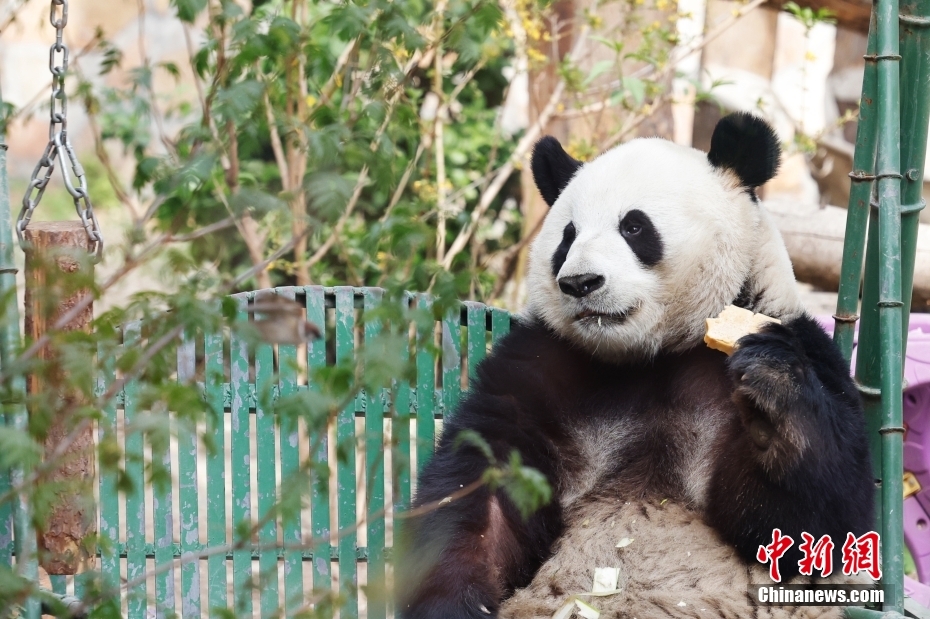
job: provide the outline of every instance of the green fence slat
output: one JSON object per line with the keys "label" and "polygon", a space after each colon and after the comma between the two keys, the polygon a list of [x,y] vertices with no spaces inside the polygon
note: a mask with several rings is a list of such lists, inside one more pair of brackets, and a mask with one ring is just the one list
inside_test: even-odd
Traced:
{"label": "green fence slat", "polygon": [[[278,417],[282,488],[287,489],[300,468],[299,435],[296,418],[282,419]],[[300,550],[284,550],[284,561],[285,608],[289,617],[302,605],[303,593],[303,562]],[[292,345],[278,345],[279,385],[281,397],[292,397],[297,391],[297,347]],[[296,546],[302,543],[300,514],[285,514],[281,522],[283,544]],[[283,296],[291,300],[295,299],[295,288],[289,287],[278,291]]]}
{"label": "green fence slat", "polygon": [[[277,517],[271,518],[268,515],[274,511],[277,498],[275,438],[275,421],[272,405],[272,387],[275,381],[274,366],[274,351],[272,346],[267,344],[258,344],[255,354],[255,373],[258,396],[256,407],[256,426],[258,517],[264,521],[258,532],[259,543],[263,545],[275,545],[277,540]],[[277,554],[274,549],[265,547],[260,553],[259,566],[261,578],[260,596],[261,600],[261,613],[263,617],[273,616],[279,608],[279,592],[277,566]]]}
{"label": "green fence slat", "polygon": [[473,302],[465,302],[466,318],[467,352],[469,389],[471,385],[471,381],[475,378],[478,364],[485,358],[487,349],[487,308],[484,304]]}
{"label": "green fence slat", "polygon": [[[357,572],[356,535],[353,529],[356,523],[356,465],[355,404],[353,400],[337,416],[336,431],[337,451],[340,455],[336,464],[337,471],[338,525],[339,540],[337,545],[340,579],[343,584],[357,585]],[[351,363],[354,358],[354,289],[350,287],[335,287],[335,316],[336,360],[338,364]],[[355,619],[358,615],[358,596],[352,596],[347,601],[340,616],[346,619]]]}
{"label": "green fence slat", "polygon": [[[314,548],[313,569],[313,588],[319,590],[330,590],[332,581],[330,532],[328,447],[327,428],[323,427],[315,432],[311,431],[309,439],[311,448],[316,452],[309,455],[316,465],[311,480],[311,524],[312,534],[317,543]],[[321,333],[321,338],[307,344],[308,364],[312,377],[312,370],[326,367],[326,325],[325,292],[321,286],[305,287],[307,320],[317,326]],[[310,389],[319,388],[311,383]]]}
{"label": "green fence slat", "polygon": [[[230,336],[230,379],[232,399],[230,409],[231,432],[230,437],[230,456],[232,483],[231,511],[235,541],[241,541],[237,532],[242,527],[251,525],[251,464],[250,441],[250,360],[247,342],[233,330]],[[252,615],[251,566],[251,552],[247,547],[233,551],[234,594],[236,598],[236,607],[243,614]],[[238,298],[239,308],[236,318],[237,322],[248,321],[244,298]]]}
{"label": "green fence slat", "polygon": [[74,576],[73,580],[74,592],[74,596],[78,598],[83,598],[87,595],[88,591],[94,590],[93,587],[99,575],[96,571],[85,571]]}
{"label": "green fence slat", "polygon": [[[132,489],[127,492],[125,500],[126,532],[127,578],[132,580],[140,577],[146,570],[144,488],[145,481],[144,468],[143,435],[141,431],[129,431],[137,415],[138,386],[135,380],[129,380],[124,387],[124,395],[126,475]],[[147,610],[147,586],[143,584],[128,591],[128,619],[145,619]],[[138,322],[126,327],[124,334],[124,348],[130,348],[137,345],[141,328]]]}
{"label": "green fence slat", "polygon": [[158,462],[167,475],[168,482],[163,485],[154,483],[151,488],[154,541],[154,555],[156,567],[168,565],[167,570],[156,573],[155,580],[155,597],[156,615],[159,619],[167,615],[175,616],[175,580],[173,530],[173,500],[171,484],[172,474],[170,446],[166,445],[162,450],[150,442],[151,456],[153,464]]}
{"label": "green fence slat", "polygon": [[64,575],[49,575],[49,579],[51,584],[51,588],[54,593],[61,595],[66,595],[67,591],[67,577]]}
{"label": "green fence slat", "polygon": [[[13,526],[12,501],[0,501],[0,565],[12,565],[13,547]],[[10,491],[11,485],[9,475],[6,471],[0,474],[0,495],[3,495]],[[0,424],[7,425],[6,415],[0,413]]]}
{"label": "green fence slat", "polygon": [[[393,475],[396,484],[394,499],[395,514],[409,506],[411,497],[411,439],[410,429],[411,417],[411,387],[408,381],[398,380],[393,383],[393,403],[394,407],[392,423],[392,437],[393,441],[392,464]],[[401,367],[406,367],[409,360],[409,345],[402,348],[401,357]],[[405,308],[409,308],[412,295],[405,295],[403,303]],[[395,521],[395,538],[397,529],[400,525],[399,521]]]}
{"label": "green fence slat", "polygon": [[[100,569],[104,584],[109,587],[117,587],[120,581],[120,560],[117,548],[120,541],[119,498],[117,487],[117,475],[115,470],[98,466],[99,480],[99,534],[101,538],[100,551]],[[99,368],[98,389],[103,394],[111,387],[115,378],[115,354],[101,345],[98,349]],[[103,405],[103,418],[98,424],[98,441],[102,442],[107,431],[115,433],[117,426],[117,405],[116,398],[112,398]]]}
{"label": "green fence slat", "polygon": [[[432,350],[434,346],[434,332],[433,325],[430,321],[426,327],[418,328],[417,333],[416,358],[417,392],[417,472],[422,471],[432,455],[435,437],[434,402],[435,376],[435,362]],[[417,309],[430,311],[432,303],[426,295],[417,295]]]}
{"label": "green fence slat", "polygon": [[[386,576],[384,548],[386,543],[385,532],[384,449],[384,405],[380,391],[367,395],[365,419],[367,490],[367,530],[368,564],[367,579],[368,583],[367,598],[368,619],[384,619],[386,615],[386,600],[385,596]],[[378,289],[365,290],[364,305],[365,310],[373,310],[381,303],[382,291]],[[365,321],[365,341],[366,345],[380,335],[381,327],[376,321]]]}
{"label": "green fence slat", "polygon": [[461,309],[457,305],[447,313],[442,322],[441,331],[442,390],[442,398],[445,418],[450,418],[456,408],[461,396]]}
{"label": "green fence slat", "polygon": [[[180,545],[182,555],[198,551],[200,545],[199,530],[198,469],[198,443],[197,434],[190,426],[184,425],[178,428],[178,465]],[[200,580],[201,568],[198,560],[181,565],[181,616],[185,619],[200,616]],[[190,385],[195,378],[196,362],[196,341],[186,334],[180,341],[177,350],[177,382],[182,385]]]}
{"label": "green fence slat", "polygon": [[511,326],[511,316],[508,311],[497,308],[489,307],[488,309],[491,313],[491,325],[492,343],[496,344],[500,338],[509,333]]}
{"label": "green fence slat", "polygon": [[[225,421],[223,384],[225,372],[224,355],[224,335],[220,333],[205,334],[204,348],[205,358],[205,394],[209,408],[213,411],[212,424],[208,424],[208,433],[211,438],[213,449],[206,457],[207,509],[207,544],[211,548],[227,545],[227,507],[225,485],[226,476],[225,457]],[[212,555],[207,559],[208,577],[208,597],[210,609],[227,609],[227,561],[225,555]]]}

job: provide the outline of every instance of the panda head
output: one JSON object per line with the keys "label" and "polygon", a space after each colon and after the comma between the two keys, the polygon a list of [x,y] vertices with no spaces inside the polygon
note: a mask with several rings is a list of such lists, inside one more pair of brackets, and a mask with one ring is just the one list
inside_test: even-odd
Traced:
{"label": "panda head", "polygon": [[707,318],[717,315],[728,303],[784,319],[802,311],[791,266],[780,236],[756,198],[755,190],[775,175],[781,152],[775,132],[763,121],[749,114],[733,114],[722,119],[714,130],[709,154],[656,138],[634,140],[617,147],[584,164],[570,157],[553,137],[540,139],[531,157],[535,183],[551,208],[531,249],[527,285],[529,318],[542,321],[557,333],[602,358],[617,360],[651,357],[661,351],[678,352],[701,343]]}

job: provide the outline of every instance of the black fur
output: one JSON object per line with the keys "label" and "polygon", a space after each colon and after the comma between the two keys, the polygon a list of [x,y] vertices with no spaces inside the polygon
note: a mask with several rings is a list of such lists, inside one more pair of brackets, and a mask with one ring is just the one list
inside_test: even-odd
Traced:
{"label": "black fur", "polygon": [[748,277],[743,283],[737,296],[732,302],[731,304],[738,307],[751,310],[753,305],[753,299],[751,298],[752,292],[752,281]]}
{"label": "black fur", "polygon": [[743,186],[750,190],[750,195],[755,196],[754,189],[762,185],[775,176],[780,163],[781,150],[777,134],[765,121],[749,113],[739,112],[727,116],[720,120],[713,132],[708,160],[714,167],[731,170],[738,176]]}
{"label": "black fur", "polygon": [[650,267],[654,266],[660,262],[664,253],[664,245],[660,235],[647,214],[640,210],[634,209],[625,214],[619,224],[619,231],[638,259],[645,266]]}
{"label": "black fur", "polygon": [[[785,325],[769,324],[762,332],[741,338],[739,348],[728,361],[728,374],[737,387],[733,398],[741,414],[731,420],[726,440],[733,443],[729,454],[718,460],[706,513],[707,522],[716,528],[726,540],[734,545],[746,561],[753,561],[759,545],[770,543],[774,526],[796,541],[779,563],[783,579],[797,575],[802,530],[819,537],[828,533],[834,542],[833,566],[841,566],[841,547],[848,531],[860,535],[870,529],[873,521],[873,478],[860,398],[838,349],[815,321],[803,317]],[[756,421],[774,430],[770,445],[763,451],[745,430]],[[798,445],[789,439],[792,435],[803,437],[806,444]]]}
{"label": "black fur", "polygon": [[557,277],[559,272],[567,257],[570,248],[576,237],[576,229],[573,223],[569,222],[564,229],[561,242],[551,257],[551,269],[553,277]]}
{"label": "black fur", "polygon": [[[599,361],[538,324],[517,324],[479,367],[477,381],[451,421],[446,424],[436,455],[421,475],[416,506],[439,501],[480,478],[489,461],[479,450],[467,444],[455,448],[455,437],[463,430],[475,431],[489,443],[497,460],[506,460],[513,450],[548,478],[555,498],[524,522],[503,491],[491,494],[484,488],[404,523],[397,563],[398,614],[405,619],[486,619],[514,589],[528,584],[563,530],[563,519],[559,499],[573,475],[585,466],[577,439],[579,429],[615,424],[630,428],[627,442],[615,446],[613,466],[603,472],[594,491],[597,495],[686,502],[685,470],[695,433],[718,427],[711,454],[714,461],[704,518],[751,563],[759,545],[769,544],[774,526],[798,540],[780,564],[783,575],[794,575],[801,530],[818,537],[829,532],[840,547],[847,531],[861,536],[872,523],[872,478],[862,408],[844,362],[830,340],[810,318],[804,317],[741,340],[739,350],[731,358],[702,346],[680,354],[661,354],[650,364],[619,366]],[[751,429],[753,423],[769,424],[771,429],[764,449]],[[771,458],[780,449],[786,458]]]}
{"label": "black fur", "polygon": [[568,184],[577,171],[583,164],[566,153],[557,139],[551,136],[545,136],[536,143],[532,156],[531,165],[534,180],[545,202],[551,207]]}

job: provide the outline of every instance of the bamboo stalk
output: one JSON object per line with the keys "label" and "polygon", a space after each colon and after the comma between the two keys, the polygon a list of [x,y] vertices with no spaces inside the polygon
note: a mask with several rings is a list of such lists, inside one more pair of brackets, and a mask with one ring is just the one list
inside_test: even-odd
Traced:
{"label": "bamboo stalk", "polygon": [[855,323],[858,318],[858,308],[866,230],[869,214],[869,206],[872,192],[876,150],[875,104],[877,83],[875,53],[876,37],[873,19],[868,40],[856,140],[856,147],[853,159],[853,169],[850,175],[852,182],[848,207],[843,250],[842,267],[839,284],[834,339],[848,363],[853,349]]}
{"label": "bamboo stalk", "polygon": [[903,492],[902,487],[903,453],[903,405],[902,401],[903,357],[903,324],[900,192],[901,183],[900,128],[900,98],[898,20],[899,0],[879,0],[874,7],[877,37],[878,85],[877,109],[879,146],[877,157],[878,237],[880,254],[876,257],[879,268],[877,282],[866,282],[878,287],[881,381],[882,507],[882,554],[883,582],[888,593],[882,610],[903,612]]}

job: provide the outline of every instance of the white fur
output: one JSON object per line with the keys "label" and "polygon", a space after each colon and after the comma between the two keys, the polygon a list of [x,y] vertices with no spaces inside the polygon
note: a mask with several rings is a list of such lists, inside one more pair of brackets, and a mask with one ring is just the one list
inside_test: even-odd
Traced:
{"label": "white fur", "polygon": [[[632,140],[583,165],[552,207],[530,252],[526,313],[599,356],[614,360],[651,357],[661,350],[680,352],[702,342],[706,318],[715,316],[736,297],[745,281],[751,280],[753,294],[762,293],[754,311],[782,318],[802,312],[788,255],[778,233],[760,205],[754,202],[732,173],[711,167],[704,153],[657,138]],[[662,261],[652,267],[642,266],[618,230],[623,215],[634,208],[647,213],[665,245]],[[560,292],[557,278],[594,272],[607,280],[603,287],[580,300]],[[577,236],[556,278],[551,273],[551,260],[568,222],[574,222]],[[584,310],[616,314],[635,310],[623,323],[575,319]]]}

